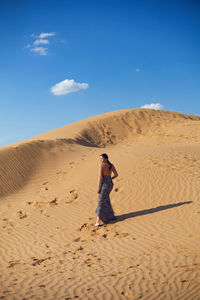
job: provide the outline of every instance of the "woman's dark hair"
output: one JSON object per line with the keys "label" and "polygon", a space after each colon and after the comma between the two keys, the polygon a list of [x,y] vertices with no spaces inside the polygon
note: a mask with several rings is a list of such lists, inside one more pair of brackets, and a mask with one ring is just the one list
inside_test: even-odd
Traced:
{"label": "woman's dark hair", "polygon": [[105,153],[104,153],[100,155],[102,157],[106,159],[107,159],[107,161],[109,165],[109,169],[113,168],[112,167],[112,163],[108,160],[108,155]]}

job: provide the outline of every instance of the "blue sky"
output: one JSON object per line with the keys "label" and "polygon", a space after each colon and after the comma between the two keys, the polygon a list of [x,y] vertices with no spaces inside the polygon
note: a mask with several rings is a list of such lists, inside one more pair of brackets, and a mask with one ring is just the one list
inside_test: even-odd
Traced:
{"label": "blue sky", "polygon": [[200,40],[200,2],[191,0],[139,0],[62,0],[28,0],[0,0],[0,32],[1,36],[0,57],[0,146],[27,139],[45,132],[91,116],[120,109],[135,108],[157,103],[157,107],[184,113],[200,115]]}

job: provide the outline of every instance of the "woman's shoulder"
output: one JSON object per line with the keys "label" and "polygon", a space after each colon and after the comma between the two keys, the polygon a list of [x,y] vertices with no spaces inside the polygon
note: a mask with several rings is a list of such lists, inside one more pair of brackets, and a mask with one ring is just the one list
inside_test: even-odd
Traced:
{"label": "woman's shoulder", "polygon": [[99,168],[105,168],[106,164],[104,162],[100,162],[99,166],[101,167]]}
{"label": "woman's shoulder", "polygon": [[109,164],[104,162],[100,162],[100,168],[104,168],[102,169],[109,167]]}

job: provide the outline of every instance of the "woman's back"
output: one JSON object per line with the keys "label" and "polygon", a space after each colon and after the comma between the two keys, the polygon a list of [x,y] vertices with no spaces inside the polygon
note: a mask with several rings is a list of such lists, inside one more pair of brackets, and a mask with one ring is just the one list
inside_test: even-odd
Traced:
{"label": "woman's back", "polygon": [[112,167],[110,167],[110,164],[106,163],[102,163],[103,175],[104,176],[111,176],[112,171]]}

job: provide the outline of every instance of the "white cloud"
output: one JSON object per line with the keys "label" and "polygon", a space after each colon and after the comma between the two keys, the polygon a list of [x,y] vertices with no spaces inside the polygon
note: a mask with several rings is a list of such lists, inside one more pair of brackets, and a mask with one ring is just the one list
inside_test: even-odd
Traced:
{"label": "white cloud", "polygon": [[[32,38],[32,42],[30,43],[26,46],[23,48],[29,48],[30,51],[35,53],[36,54],[41,56],[45,56],[48,54],[49,44],[50,44],[49,39],[46,38],[48,37],[52,37],[56,35],[56,32],[43,32],[38,35],[33,33],[29,36]],[[45,46],[47,47],[42,47]]]}
{"label": "white cloud", "polygon": [[36,53],[37,54],[42,56],[46,56],[47,54],[47,48],[41,47],[34,47],[36,48],[32,48],[31,51]]}
{"label": "white cloud", "polygon": [[90,86],[86,83],[81,83],[75,82],[72,78],[71,80],[67,79],[64,80],[51,87],[51,93],[55,95],[65,95],[69,93],[76,92],[82,89],[86,89]]}
{"label": "white cloud", "polygon": [[38,37],[41,39],[43,39],[50,36],[54,36],[56,33],[57,32],[52,32],[50,33],[41,33]]}
{"label": "white cloud", "polygon": [[49,44],[49,41],[46,39],[36,39],[33,44],[35,45],[44,44]]}
{"label": "white cloud", "polygon": [[140,72],[140,69],[138,68],[137,67],[135,71],[137,72]]}
{"label": "white cloud", "polygon": [[146,104],[142,106],[141,107],[141,108],[152,109],[159,110],[163,110],[164,108],[164,106],[162,104],[158,103],[153,103],[149,104]]}

